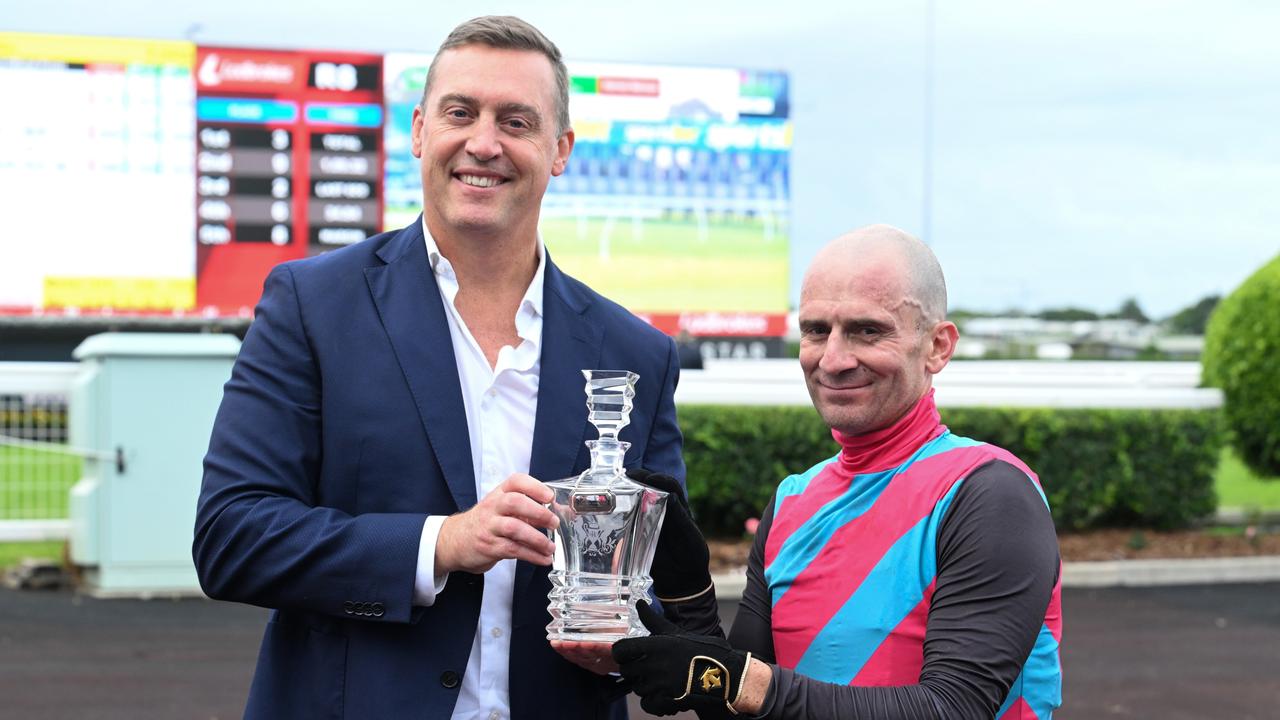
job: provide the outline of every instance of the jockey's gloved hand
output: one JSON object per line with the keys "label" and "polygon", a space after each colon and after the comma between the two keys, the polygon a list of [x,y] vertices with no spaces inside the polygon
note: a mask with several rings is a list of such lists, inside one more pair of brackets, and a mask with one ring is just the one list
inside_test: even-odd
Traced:
{"label": "jockey's gloved hand", "polygon": [[721,717],[738,714],[732,704],[737,700],[751,654],[732,648],[725,639],[688,633],[656,613],[648,603],[641,601],[637,606],[639,617],[652,634],[647,637],[626,638],[613,643],[612,654],[623,676],[632,683],[632,689],[641,699],[641,706],[646,712],[657,715],[669,715],[686,710],[694,710],[701,717]]}
{"label": "jockey's gloved hand", "polygon": [[661,602],[677,602],[690,599],[710,590],[712,582],[709,567],[709,551],[705,540],[693,520],[684,490],[673,476],[637,468],[627,470],[628,477],[635,481],[668,493],[665,515],[659,536],[650,572],[653,582],[653,592]]}

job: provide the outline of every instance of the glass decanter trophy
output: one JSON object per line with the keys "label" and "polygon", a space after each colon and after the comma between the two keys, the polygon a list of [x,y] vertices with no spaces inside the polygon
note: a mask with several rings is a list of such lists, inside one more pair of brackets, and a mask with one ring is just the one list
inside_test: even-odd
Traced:
{"label": "glass decanter trophy", "polygon": [[600,439],[586,442],[591,454],[591,467],[579,476],[547,483],[556,495],[550,507],[560,521],[554,533],[555,548],[548,608],[553,619],[547,628],[550,640],[610,642],[626,637],[649,635],[636,614],[636,601],[646,598],[652,581],[648,574],[665,511],[666,493],[632,481],[623,472],[623,457],[630,444],[617,440],[619,432],[628,424],[638,374],[628,371],[584,370],[590,422],[597,428]]}

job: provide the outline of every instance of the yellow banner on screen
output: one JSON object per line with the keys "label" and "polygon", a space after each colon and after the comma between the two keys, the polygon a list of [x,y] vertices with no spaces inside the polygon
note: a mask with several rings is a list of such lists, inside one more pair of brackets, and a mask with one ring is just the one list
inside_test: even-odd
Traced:
{"label": "yellow banner on screen", "polygon": [[195,307],[195,277],[164,278],[148,277],[46,277],[44,281],[44,308],[108,308],[119,311],[159,311],[188,310]]}
{"label": "yellow banner on screen", "polygon": [[73,64],[92,64],[99,63],[123,65],[137,64],[150,65],[174,65],[191,68],[195,65],[196,47],[194,43],[183,41],[129,39],[123,38],[0,32],[0,57],[12,60],[23,60],[37,62],[55,62]]}

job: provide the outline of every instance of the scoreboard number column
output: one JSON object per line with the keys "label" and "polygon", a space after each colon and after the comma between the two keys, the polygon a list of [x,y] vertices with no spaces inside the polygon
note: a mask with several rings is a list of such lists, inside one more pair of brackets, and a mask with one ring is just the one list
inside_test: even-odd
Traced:
{"label": "scoreboard number column", "polygon": [[[197,130],[197,242],[209,246],[243,243],[268,243],[283,247],[291,242],[294,156],[292,131],[286,128],[257,127],[200,121]],[[227,113],[240,117],[286,117],[297,112],[295,107],[268,108],[263,105],[293,106],[289,103],[233,100],[221,104]],[[209,108],[220,106],[201,99],[201,119],[218,116]]]}

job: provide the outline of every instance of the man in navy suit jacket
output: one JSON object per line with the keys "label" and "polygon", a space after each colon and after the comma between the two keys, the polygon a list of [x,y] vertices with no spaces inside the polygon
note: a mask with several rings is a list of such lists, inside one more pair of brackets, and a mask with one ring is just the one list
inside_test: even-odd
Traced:
{"label": "man in navy suit jacket", "polygon": [[[534,28],[514,18],[478,18],[454,29],[432,63],[422,104],[413,113],[413,153],[421,159],[425,201],[422,222],[319,257],[282,264],[271,272],[225,393],[205,462],[193,551],[202,586],[211,597],[272,607],[245,716],[277,718],[595,718],[624,714],[614,678],[582,669],[583,658],[555,652],[546,639],[550,511],[551,491],[540,483],[580,473],[590,461],[583,442],[596,436],[586,417],[582,368],[630,369],[641,375],[630,423],[620,436],[631,444],[626,463],[684,478],[673,396],[679,366],[673,341],[558,270],[536,233],[540,202],[551,176],[562,174],[574,141],[567,114],[567,75],[557,49]],[[487,415],[490,399],[508,414]]]}

